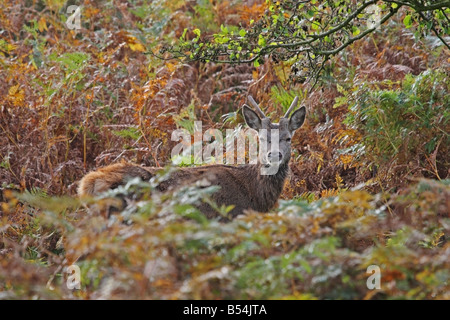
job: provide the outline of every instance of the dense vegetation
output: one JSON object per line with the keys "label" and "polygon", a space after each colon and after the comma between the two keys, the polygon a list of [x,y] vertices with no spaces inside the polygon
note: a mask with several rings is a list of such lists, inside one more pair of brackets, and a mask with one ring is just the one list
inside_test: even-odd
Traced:
{"label": "dense vegetation", "polygon": [[[269,39],[262,29],[267,20],[276,30],[284,25],[277,12],[290,9],[271,1],[160,0],[156,1],[82,1],[80,29],[68,27],[72,22],[67,8],[78,1],[28,1],[0,0],[0,299],[115,299],[120,298],[187,299],[449,299],[450,261],[450,73],[448,6],[418,13],[404,1],[379,1],[392,3],[386,12],[396,11],[384,24],[332,55],[303,65],[304,55],[292,56],[280,51],[263,51]],[[291,172],[277,208],[266,214],[251,212],[228,223],[207,219],[191,206],[197,201],[207,201],[210,190],[187,186],[173,194],[159,195],[154,188],[167,171],[150,183],[136,180],[89,201],[89,210],[76,197],[77,182],[84,174],[100,166],[121,161],[164,167],[171,163],[171,132],[178,128],[193,129],[193,121],[201,120],[204,130],[210,128],[239,130],[243,124],[240,108],[250,93],[273,118],[283,115],[295,95],[309,109],[305,125],[294,135]],[[245,40],[264,52],[249,63],[239,63],[238,51],[222,46],[233,39],[231,32],[238,37],[253,36]],[[216,53],[225,48],[226,57],[190,56],[196,42],[215,44],[207,39],[219,39]],[[109,216],[108,206],[117,194],[133,194],[124,210]],[[369,265],[380,266],[381,289],[372,290],[367,287]],[[74,264],[81,272],[81,289],[69,288]],[[309,1],[310,11],[303,12],[313,25],[321,11],[311,11],[318,1]],[[313,29],[301,28],[305,33],[329,28],[322,19]],[[349,25],[350,38],[364,32],[364,27]],[[187,59],[169,59],[176,49]],[[327,45],[324,37],[311,51]],[[233,63],[221,63],[232,55]],[[356,1],[341,1],[353,6]],[[427,5],[431,1],[413,1]]]}

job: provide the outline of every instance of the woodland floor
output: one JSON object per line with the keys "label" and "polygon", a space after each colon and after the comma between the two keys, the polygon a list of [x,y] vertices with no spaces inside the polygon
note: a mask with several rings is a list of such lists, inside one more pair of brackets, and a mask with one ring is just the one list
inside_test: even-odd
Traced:
{"label": "woodland floor", "polygon": [[[213,34],[223,25],[256,19],[265,9],[264,1],[176,1],[101,1],[85,1],[82,30],[68,30],[61,19],[62,5],[57,1],[41,1],[26,7],[19,1],[0,1],[0,234],[0,299],[95,299],[99,298],[206,299],[450,299],[449,281],[450,275],[450,135],[450,53],[432,37],[417,39],[397,21],[356,43],[329,63],[317,85],[296,83],[288,77],[290,66],[269,60],[257,68],[245,65],[203,64],[161,60],[145,52],[162,40],[179,39],[185,27],[197,27]],[[171,132],[179,127],[189,129],[194,120],[202,121],[203,128],[234,129],[244,125],[240,109],[250,93],[273,118],[279,117],[296,94],[308,110],[307,120],[292,139],[291,171],[277,208],[266,214],[251,212],[229,223],[210,221],[190,210],[189,190],[163,198],[146,195],[130,204],[126,210],[108,219],[101,198],[93,200],[98,206],[97,212],[88,212],[76,198],[77,183],[89,170],[120,161],[163,167],[171,163]],[[368,290],[366,268],[372,264],[381,267],[382,289]],[[81,269],[81,290],[67,289],[68,267],[74,264]],[[141,190],[152,190],[150,185],[137,185]]]}

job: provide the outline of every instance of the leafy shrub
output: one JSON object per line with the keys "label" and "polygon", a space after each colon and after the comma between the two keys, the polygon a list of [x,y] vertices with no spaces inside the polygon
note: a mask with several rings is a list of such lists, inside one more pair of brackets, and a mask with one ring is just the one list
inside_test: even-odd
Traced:
{"label": "leafy shrub", "polygon": [[[450,135],[448,129],[450,125],[450,95],[450,84],[448,72],[441,69],[425,71],[417,76],[407,75],[398,89],[388,89],[393,84],[388,81],[373,83],[365,83],[348,91],[342,89],[350,111],[345,122],[348,126],[360,130],[362,137],[361,146],[365,147],[364,156],[372,160],[371,165],[381,166],[388,163],[395,172],[419,172],[426,177],[445,178],[448,174],[450,147]],[[410,168],[405,168],[412,163],[415,165]]]}
{"label": "leafy shrub", "polygon": [[[0,143],[0,299],[90,299],[113,298],[308,299],[327,298],[378,299],[382,298],[449,299],[449,181],[418,180],[413,174],[444,179],[448,168],[448,79],[437,67],[445,68],[449,56],[442,44],[425,47],[403,28],[404,21],[391,21],[388,28],[379,28],[372,38],[356,42],[324,68],[325,74],[314,91],[311,83],[293,83],[289,77],[290,62],[267,61],[258,67],[209,63],[180,63],[160,60],[147,52],[158,49],[163,40],[174,43],[182,36],[191,41],[196,34],[183,30],[202,29],[202,38],[220,31],[225,36],[215,39],[224,42],[229,35],[244,36],[242,21],[258,21],[268,7],[267,1],[129,1],[118,6],[115,1],[84,1],[81,31],[66,28],[68,2],[37,1],[27,6],[0,6],[0,24],[4,30],[0,44]],[[74,196],[78,180],[88,171],[120,159],[151,166],[163,166],[170,161],[170,133],[179,126],[192,131],[192,120],[203,120],[204,129],[236,127],[236,134],[242,123],[240,108],[251,93],[269,115],[282,115],[296,94],[308,108],[308,119],[293,139],[292,174],[283,192],[279,208],[267,214],[249,213],[227,224],[207,219],[192,205],[197,201],[207,201],[212,189],[185,188],[174,194],[155,194],[155,182],[134,181],[90,200],[91,210],[86,210]],[[378,264],[382,273],[382,290],[367,290],[367,265]],[[81,290],[68,290],[67,283],[71,265],[77,265],[81,272]],[[389,192],[373,191],[366,167],[377,168],[379,186]],[[108,207],[127,194],[126,208],[112,215]]]}
{"label": "leafy shrub", "polygon": [[[39,207],[38,213],[28,219],[28,227],[22,231],[22,241],[27,242],[27,249],[8,253],[0,265],[0,279],[4,284],[1,289],[7,297],[72,298],[237,299],[298,299],[427,298],[448,299],[448,283],[450,276],[448,265],[450,220],[447,200],[450,195],[450,181],[423,180],[397,196],[392,196],[387,205],[380,195],[373,196],[364,191],[350,191],[311,203],[297,200],[283,201],[278,211],[270,214],[250,213],[226,224],[204,218],[191,206],[211,191],[199,195],[192,187],[172,195],[149,194],[155,184],[133,181],[115,192],[135,194],[137,187],[142,193],[141,199],[131,198],[125,210],[108,218],[100,205],[106,198],[96,198],[97,209],[88,213],[78,209],[77,200],[66,198],[52,198],[39,194],[18,195],[27,211]],[[379,265],[382,275],[382,289],[370,291],[365,284],[368,277],[366,270],[369,265]],[[81,269],[81,289],[73,291],[66,289],[67,267],[73,263]],[[44,244],[45,239],[53,239],[54,245]],[[15,197],[11,197],[9,204],[13,206]],[[18,226],[18,222],[10,221],[11,225]],[[13,266],[17,271],[8,274]],[[112,196],[114,191],[104,195]]]}

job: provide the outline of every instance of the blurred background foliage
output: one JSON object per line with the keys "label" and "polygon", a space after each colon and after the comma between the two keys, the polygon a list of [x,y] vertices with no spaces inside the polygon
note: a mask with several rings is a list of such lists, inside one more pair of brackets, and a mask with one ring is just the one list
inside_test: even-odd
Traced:
{"label": "blurred background foliage", "polygon": [[[328,59],[315,83],[291,77],[296,60],[266,58],[255,64],[229,64],[181,60],[163,60],[152,55],[166,43],[218,35],[234,32],[240,36],[268,17],[273,2],[253,0],[105,1],[28,1],[0,0],[0,299],[118,299],[123,298],[188,299],[449,299],[450,249],[448,241],[450,225],[449,50],[433,32],[423,33],[423,24],[401,7],[396,16],[377,30]],[[75,197],[77,182],[85,173],[100,166],[124,160],[144,165],[163,167],[171,163],[170,154],[175,144],[170,138],[174,128],[192,129],[192,121],[202,121],[203,129],[238,130],[244,124],[239,110],[250,93],[273,118],[283,115],[295,94],[308,109],[307,123],[293,136],[291,172],[277,208],[267,214],[249,213],[229,223],[207,220],[192,206],[197,201],[207,201],[212,189],[183,188],[172,194],[159,195],[154,188],[170,169],[150,183],[135,181],[89,201],[89,211]],[[381,270],[381,290],[369,290],[366,285],[368,265],[378,265]],[[81,271],[81,290],[67,289],[68,265],[77,264]],[[69,5],[81,5],[81,29],[69,29],[66,25]],[[132,194],[124,210],[110,216],[108,207],[117,195]],[[443,24],[440,36],[448,38]],[[449,14],[437,17],[441,24]]]}

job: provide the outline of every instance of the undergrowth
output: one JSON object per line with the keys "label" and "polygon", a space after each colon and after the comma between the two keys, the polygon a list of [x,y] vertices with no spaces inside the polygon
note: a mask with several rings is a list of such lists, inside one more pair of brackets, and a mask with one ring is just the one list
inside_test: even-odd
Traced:
{"label": "undergrowth", "polygon": [[[450,224],[449,147],[449,51],[432,38],[418,39],[397,20],[356,43],[327,63],[317,85],[293,83],[288,75],[292,63],[268,61],[258,67],[245,65],[205,64],[161,60],[148,53],[163,41],[177,41],[187,28],[199,28],[208,36],[226,27],[235,30],[241,21],[257,20],[267,8],[266,1],[85,1],[80,30],[70,30],[65,26],[67,5],[59,1],[0,1],[0,214],[0,299],[8,299],[342,299],[449,299]],[[76,197],[77,184],[83,175],[98,167],[124,160],[148,166],[166,167],[171,161],[171,151],[177,142],[171,141],[171,132],[179,127],[193,132],[193,121],[202,121],[204,131],[211,128],[240,130],[243,124],[240,109],[250,93],[274,119],[283,115],[295,94],[308,109],[306,124],[292,138],[291,171],[277,208],[266,214],[250,212],[228,223],[207,219],[192,206],[197,201],[204,201],[214,189],[183,188],[175,194],[162,195],[155,191],[156,182],[135,181],[88,201],[89,210]],[[381,289],[373,290],[367,288],[368,266],[379,266],[381,273]],[[113,214],[107,208],[122,194],[133,194],[124,210]],[[80,269],[80,289],[71,289],[74,266]]]}

